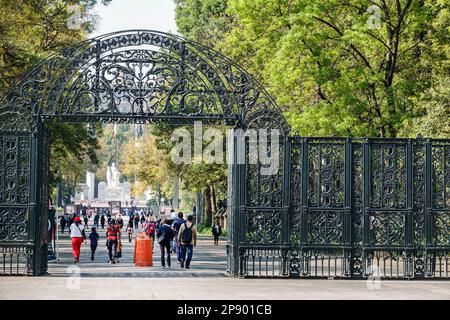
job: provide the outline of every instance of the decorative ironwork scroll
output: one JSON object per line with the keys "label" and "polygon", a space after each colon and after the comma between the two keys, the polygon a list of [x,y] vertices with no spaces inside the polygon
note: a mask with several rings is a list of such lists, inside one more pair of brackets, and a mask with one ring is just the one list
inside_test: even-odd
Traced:
{"label": "decorative ironwork scroll", "polygon": [[[251,194],[247,196],[248,205],[240,209],[246,214],[247,229],[254,232],[246,237],[243,249],[241,274],[245,276],[312,277],[364,278],[378,275],[383,278],[450,278],[450,140],[315,138],[293,136],[289,138],[283,149],[290,153],[283,158],[289,160],[284,166],[284,179],[289,178],[289,188],[282,187],[281,197],[287,193],[289,197],[289,213],[284,217],[281,205],[273,208],[269,202],[265,210],[253,206],[260,204],[257,197]],[[256,169],[249,168],[247,174],[248,193],[258,189],[260,182]],[[264,256],[269,249],[282,251],[286,259],[286,263]],[[279,240],[284,233],[288,234],[288,245]],[[278,195],[278,189],[273,187],[274,195]],[[255,263],[264,260],[265,264]]]}
{"label": "decorative ironwork scroll", "polygon": [[20,80],[8,93],[0,103],[0,107],[12,108],[31,111],[31,115],[47,119],[62,118],[66,121],[117,122],[151,122],[190,123],[200,119],[206,122],[224,121],[228,124],[243,123],[250,114],[257,112],[270,112],[278,116],[278,123],[285,131],[290,128],[273,100],[262,87],[251,76],[230,60],[219,53],[199,44],[174,35],[153,31],[137,30],[113,33],[88,40],[58,53],[44,61]]}
{"label": "decorative ironwork scroll", "polygon": [[[223,55],[202,45],[174,35],[154,31],[136,30],[113,33],[85,41],[51,56],[21,78],[0,101],[0,237],[0,249],[13,255],[11,259],[26,260],[25,265],[17,269],[38,275],[46,272],[46,231],[48,203],[49,147],[45,124],[55,119],[67,122],[135,123],[163,122],[170,124],[191,124],[199,119],[205,123],[222,123],[239,128],[257,128],[278,129],[283,136],[289,134],[289,126],[272,98],[249,74]],[[266,191],[259,194],[257,201],[278,205],[281,199],[283,170],[274,178],[263,178],[263,187]],[[264,231],[275,221],[281,221],[274,211],[273,215],[258,213],[251,218]],[[281,224],[258,241],[278,242],[280,233],[272,231],[282,229]],[[232,241],[233,261],[237,261],[238,237],[230,237]],[[230,223],[235,234],[242,224]],[[235,219],[241,219],[241,215],[234,212],[231,216]],[[278,195],[272,198],[273,188],[277,188]],[[13,246],[22,246],[20,250],[12,250]],[[241,204],[236,196],[237,211]],[[233,184],[237,183],[237,179],[230,179]],[[232,271],[236,275],[237,270],[234,266]]]}

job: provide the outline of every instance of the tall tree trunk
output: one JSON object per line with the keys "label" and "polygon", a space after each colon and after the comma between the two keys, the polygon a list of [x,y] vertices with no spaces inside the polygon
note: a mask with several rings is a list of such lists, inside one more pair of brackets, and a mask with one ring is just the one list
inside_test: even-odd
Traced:
{"label": "tall tree trunk", "polygon": [[157,189],[158,199],[158,206],[161,206],[161,189],[159,185],[158,185]]}
{"label": "tall tree trunk", "polygon": [[208,226],[212,224],[212,213],[211,194],[211,190],[210,186],[207,186],[205,189],[204,194],[205,192],[205,218],[204,223],[207,227]]}

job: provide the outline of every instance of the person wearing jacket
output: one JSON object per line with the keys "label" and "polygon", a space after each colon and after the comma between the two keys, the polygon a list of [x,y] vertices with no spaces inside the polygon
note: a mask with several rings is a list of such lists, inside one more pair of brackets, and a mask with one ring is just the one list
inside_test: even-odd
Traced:
{"label": "person wearing jacket", "polygon": [[[120,238],[121,233],[120,228],[116,223],[114,219],[112,219],[109,225],[106,230],[107,245],[109,258],[109,263],[111,264],[115,264],[116,262],[114,257],[116,254]],[[114,256],[113,253],[113,246],[114,248]]]}
{"label": "person wearing jacket", "polygon": [[94,257],[95,253],[98,243],[99,239],[99,235],[97,232],[97,231],[96,227],[92,227],[91,230],[91,232],[89,236],[90,241],[91,253],[91,261],[94,261]]}
{"label": "person wearing jacket", "polygon": [[[195,226],[193,223],[193,216],[188,214],[187,221],[181,225],[178,235],[178,244],[180,247],[180,252],[181,268],[190,269],[190,264],[193,254],[193,249],[196,245],[197,241],[197,231]],[[187,254],[187,260],[186,257],[186,252]],[[190,239],[185,239],[190,237]]]}
{"label": "person wearing jacket", "polygon": [[180,248],[178,245],[178,236],[181,225],[185,223],[187,221],[183,219],[184,215],[183,212],[179,212],[176,219],[175,220],[172,224],[172,228],[174,231],[175,235],[174,244],[173,243],[174,250],[176,253],[177,259],[177,263],[180,264],[181,264],[180,253]]}
{"label": "person wearing jacket", "polygon": [[105,216],[102,212],[100,220],[102,230],[103,229],[104,229],[105,224],[106,220]]}
{"label": "person wearing jacket", "polygon": [[78,216],[76,216],[73,223],[71,224],[70,229],[70,235],[72,242],[72,248],[74,260],[72,261],[75,263],[79,263],[80,261],[80,253],[81,245],[85,238],[84,230],[84,226],[82,225],[81,220]]}
{"label": "person wearing jacket", "polygon": [[222,232],[219,220],[216,220],[212,228],[212,232],[214,239],[214,245],[218,246],[219,236],[220,236]]}
{"label": "person wearing jacket", "polygon": [[64,234],[64,230],[66,226],[67,222],[67,221],[64,216],[61,216],[60,220],[61,232],[63,234]]}
{"label": "person wearing jacket", "polygon": [[134,225],[135,229],[138,229],[139,227],[140,218],[139,214],[136,214],[135,218],[134,216]]}
{"label": "person wearing jacket", "polygon": [[174,236],[174,232],[169,224],[169,220],[165,219],[164,223],[157,231],[157,237],[160,248],[161,254],[161,262],[162,268],[165,268],[165,252],[167,252],[167,265],[170,269],[171,263],[170,254],[170,250],[171,242]]}

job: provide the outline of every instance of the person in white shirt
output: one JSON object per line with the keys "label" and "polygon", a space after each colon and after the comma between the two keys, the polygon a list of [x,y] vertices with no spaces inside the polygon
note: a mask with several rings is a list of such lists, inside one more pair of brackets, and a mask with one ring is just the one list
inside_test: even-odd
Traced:
{"label": "person in white shirt", "polygon": [[74,219],[74,223],[71,224],[70,229],[70,234],[72,241],[72,248],[74,260],[73,262],[75,263],[79,263],[81,245],[85,238],[84,227],[81,222],[81,220],[77,215]]}

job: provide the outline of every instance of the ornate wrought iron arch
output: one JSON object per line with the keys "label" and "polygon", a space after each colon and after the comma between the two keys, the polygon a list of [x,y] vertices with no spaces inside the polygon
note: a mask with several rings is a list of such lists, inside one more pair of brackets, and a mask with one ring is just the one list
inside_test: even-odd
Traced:
{"label": "ornate wrought iron arch", "polygon": [[233,62],[219,53],[200,44],[175,35],[155,31],[141,30],[132,30],[113,33],[93,38],[61,51],[44,61],[19,80],[9,91],[0,103],[0,113],[7,112],[14,108],[32,116],[35,120],[44,119],[62,118],[66,121],[135,122],[170,122],[183,124],[199,120],[210,122],[224,121],[231,125],[246,126],[245,121],[265,112],[276,114],[275,121],[284,134],[289,134],[289,126],[273,99],[255,79]]}
{"label": "ornate wrought iron arch", "polygon": [[[57,119],[67,122],[163,123],[190,124],[198,120],[208,123],[223,122],[228,125],[243,128],[280,129],[281,135],[288,136],[290,131],[287,123],[275,102],[258,82],[233,62],[219,53],[198,43],[173,35],[149,30],[132,30],[108,34],[88,40],[54,54],[22,77],[0,101],[0,253],[9,253],[12,260],[17,258],[17,270],[13,273],[44,274],[47,268],[47,228],[49,160],[49,141],[45,122]],[[237,275],[238,266],[239,244],[243,236],[238,234],[242,229],[240,209],[244,202],[243,193],[245,165],[235,164],[230,167],[229,181],[230,219],[233,230],[229,239],[229,269],[231,274]],[[280,186],[281,174],[264,181],[263,185]],[[265,195],[264,202],[279,203],[275,200],[267,200],[271,195]],[[278,200],[281,190],[277,191],[274,197]]]}

